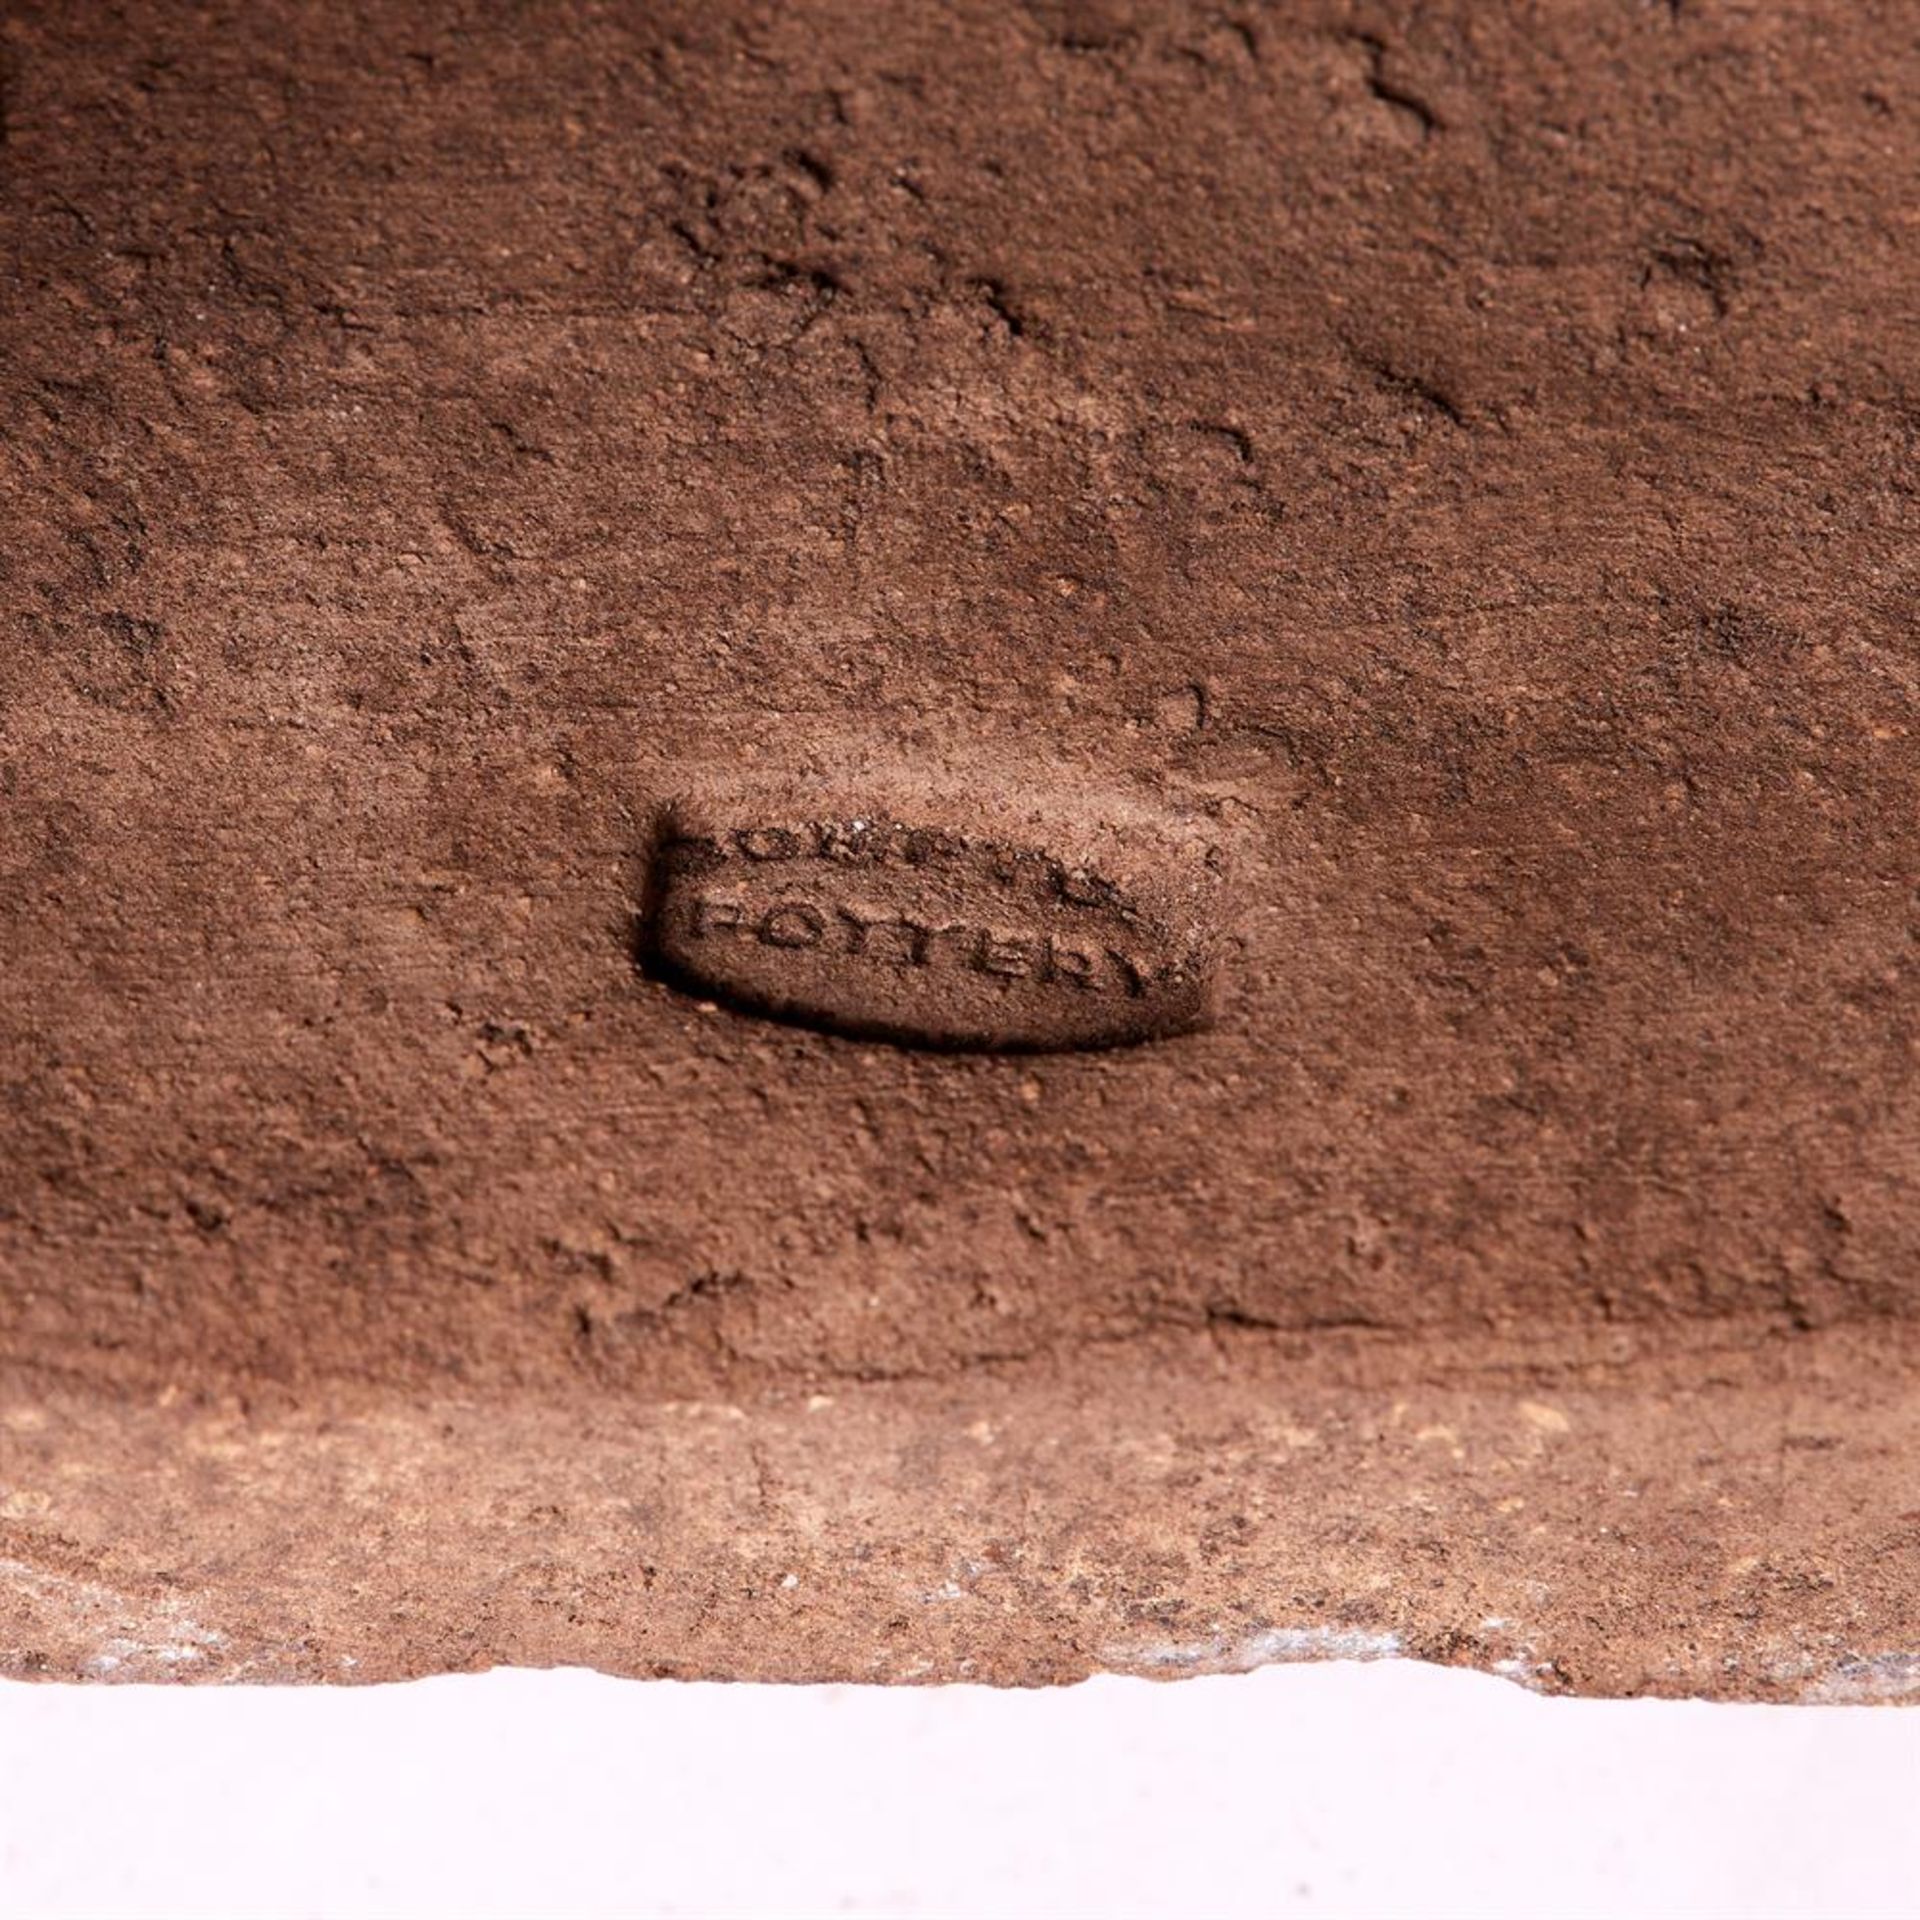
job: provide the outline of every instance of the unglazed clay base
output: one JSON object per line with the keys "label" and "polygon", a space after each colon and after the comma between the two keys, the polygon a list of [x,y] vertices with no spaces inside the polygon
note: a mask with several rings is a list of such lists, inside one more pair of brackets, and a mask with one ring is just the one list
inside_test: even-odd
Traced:
{"label": "unglazed clay base", "polygon": [[372,1679],[513,1660],[735,1677],[1055,1680],[1106,1667],[1173,1675],[1317,1654],[1409,1652],[1574,1691],[1884,1699],[1920,1692],[1920,660],[1914,636],[1920,293],[1911,209],[1920,60],[1903,6],[979,4],[257,4],[236,10],[23,4],[3,30],[0,384],[0,1669],[51,1676]]}

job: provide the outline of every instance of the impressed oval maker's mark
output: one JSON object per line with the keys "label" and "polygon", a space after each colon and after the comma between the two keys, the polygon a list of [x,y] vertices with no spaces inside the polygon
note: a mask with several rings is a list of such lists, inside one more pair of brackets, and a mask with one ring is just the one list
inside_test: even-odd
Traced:
{"label": "impressed oval maker's mark", "polygon": [[1134,824],[1046,835],[988,820],[979,830],[881,812],[681,807],[671,817],[659,848],[644,940],[649,963],[666,980],[745,1009],[842,1033],[951,1049],[1069,1049],[1124,1044],[1185,1032],[1206,1024],[1212,1007],[1219,854],[1196,837]]}

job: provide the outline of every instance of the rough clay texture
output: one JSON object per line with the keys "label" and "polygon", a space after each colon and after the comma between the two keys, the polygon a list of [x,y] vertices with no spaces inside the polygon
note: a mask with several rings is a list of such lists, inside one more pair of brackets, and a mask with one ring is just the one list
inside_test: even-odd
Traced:
{"label": "rough clay texture", "polygon": [[[1920,1691],[1920,646],[1915,621],[1920,451],[1920,54],[1909,4],[1105,2],[106,5],[22,3],[0,47],[0,1665],[16,1673],[371,1678],[518,1658],[704,1674],[1024,1680],[1392,1649],[1495,1665],[1547,1687],[1873,1697]],[[675,795],[803,786],[871,751],[922,782],[935,825],[1016,800],[1092,826],[1104,795],[1204,823],[1233,859],[1211,1027],[1120,1051],[961,1055],[866,1043],[701,1002],[634,965],[649,848]]]}

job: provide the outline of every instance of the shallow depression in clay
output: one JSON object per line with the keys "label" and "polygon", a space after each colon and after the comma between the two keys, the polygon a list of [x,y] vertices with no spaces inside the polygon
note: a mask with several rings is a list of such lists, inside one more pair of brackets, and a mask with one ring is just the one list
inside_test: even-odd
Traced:
{"label": "shallow depression in clay", "polygon": [[1041,1050],[1122,1044],[1167,1037],[1206,1024],[1212,1007],[1218,850],[1140,835],[1125,844],[1131,870],[1122,878],[1040,844],[1021,844],[949,823],[903,819],[885,807],[835,818],[730,817],[724,806],[711,815],[680,809],[664,825],[640,935],[642,958],[665,979],[755,1010],[835,1032],[928,1047]]}

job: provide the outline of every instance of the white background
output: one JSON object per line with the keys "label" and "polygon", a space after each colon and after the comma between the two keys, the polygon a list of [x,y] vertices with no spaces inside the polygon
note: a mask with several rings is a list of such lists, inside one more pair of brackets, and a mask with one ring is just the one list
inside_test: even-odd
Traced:
{"label": "white background", "polygon": [[1920,1709],[1548,1701],[1483,1675],[1383,1662],[1289,1667],[1168,1684],[1112,1677],[1053,1692],[769,1688],[622,1682],[578,1672],[501,1672],[363,1690],[0,1686],[0,1914],[241,1916],[704,1914],[1525,1915],[1920,1915]]}

